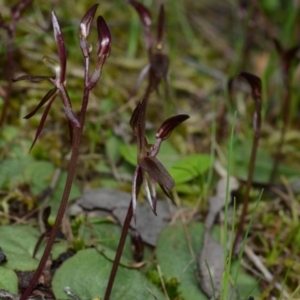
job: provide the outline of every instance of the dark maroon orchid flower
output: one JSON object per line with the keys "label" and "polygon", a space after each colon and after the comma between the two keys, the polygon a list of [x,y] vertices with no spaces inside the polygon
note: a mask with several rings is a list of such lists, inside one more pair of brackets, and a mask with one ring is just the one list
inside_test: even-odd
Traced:
{"label": "dark maroon orchid flower", "polygon": [[[48,76],[34,76],[24,75],[13,79],[14,82],[24,80],[28,80],[35,83],[40,82],[44,80],[49,80],[54,86],[43,98],[34,110],[23,118],[27,119],[31,118],[44,104],[48,102],[45,111],[44,111],[39,125],[33,142],[30,151],[38,139],[38,138],[43,128],[46,119],[50,109],[54,101],[58,94],[60,94],[62,99],[64,112],[69,122],[70,128],[74,127],[76,128],[80,128],[80,125],[72,109],[71,103],[67,91],[65,87],[66,83],[65,74],[66,76],[66,52],[63,35],[61,31],[60,26],[54,11],[52,13],[52,21],[54,33],[55,40],[57,45],[59,60],[59,65],[54,61],[46,56],[43,57],[43,62],[53,70],[56,75],[52,77]],[[70,134],[72,138],[72,133],[70,133]]]}
{"label": "dark maroon orchid flower", "polygon": [[160,10],[158,18],[156,43],[154,51],[152,50],[154,40],[151,34],[151,28],[152,20],[150,12],[145,6],[138,2],[134,0],[129,0],[129,2],[135,9],[139,15],[141,21],[144,29],[145,42],[145,46],[149,56],[149,64],[142,71],[139,76],[138,85],[149,71],[149,81],[148,92],[152,92],[153,90],[157,90],[158,85],[161,81],[163,79],[167,80],[168,78],[169,60],[167,55],[162,52],[163,48],[164,35],[165,19],[165,13],[163,4],[160,6]]}
{"label": "dark maroon orchid flower", "polygon": [[[104,64],[106,60],[110,55],[111,41],[111,35],[108,27],[103,17],[99,15],[97,19],[97,23],[98,41],[96,46],[97,56],[97,61],[95,69],[91,76],[87,76],[88,83],[86,82],[88,88],[91,89],[95,86],[101,75],[101,71]],[[80,44],[81,49],[84,56],[86,60],[89,60],[91,51],[91,47],[87,40],[89,35],[90,31],[91,24],[94,18],[94,16],[98,6],[98,3],[90,8],[84,16],[81,21],[79,30]]]}
{"label": "dark maroon orchid flower", "polygon": [[134,174],[133,181],[132,194],[133,212],[134,218],[136,218],[135,211],[136,211],[137,193],[143,182],[144,184],[147,199],[154,213],[156,214],[156,188],[155,184],[157,182],[167,197],[171,198],[169,191],[174,187],[174,180],[162,164],[156,157],[159,151],[162,142],[169,137],[175,127],[182,123],[184,121],[190,117],[187,115],[180,115],[174,116],[166,120],[161,126],[156,135],[156,142],[152,145],[148,143],[145,134],[145,129],[147,102],[147,98],[145,98],[139,102],[131,117],[130,124],[137,138],[138,148],[137,166]]}

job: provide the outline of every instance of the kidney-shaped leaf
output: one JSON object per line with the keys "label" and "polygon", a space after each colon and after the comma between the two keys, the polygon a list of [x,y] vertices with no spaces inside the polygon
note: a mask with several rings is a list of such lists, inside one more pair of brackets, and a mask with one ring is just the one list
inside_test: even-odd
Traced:
{"label": "kidney-shaped leaf", "polygon": [[[0,226],[0,246],[3,250],[7,258],[7,262],[2,265],[9,269],[19,270],[24,271],[28,271],[35,270],[38,264],[39,260],[37,259],[33,259],[32,256],[36,243],[40,235],[39,231],[31,226],[27,225],[20,225],[16,226],[11,225],[7,226]],[[66,242],[62,241],[58,243],[55,243],[52,252],[54,260],[58,255],[66,250],[67,246]],[[40,258],[43,251],[43,247],[40,248],[36,257]]]}
{"label": "kidney-shaped leaf", "polygon": [[[103,299],[109,276],[112,265],[112,263],[94,249],[86,249],[79,252],[71,258],[64,262],[62,266],[56,272],[52,281],[53,291],[57,299],[69,299],[63,289],[67,286],[71,287],[72,292],[76,294],[80,299],[92,299],[99,298]],[[134,299],[153,300],[154,298],[150,291],[155,295],[156,299],[165,299],[162,293],[137,270],[128,269],[120,266],[114,284],[116,288],[112,291],[111,299]]]}
{"label": "kidney-shaped leaf", "polygon": [[11,293],[16,294],[18,293],[18,281],[17,276],[15,272],[9,269],[0,266],[0,289],[2,289]]}

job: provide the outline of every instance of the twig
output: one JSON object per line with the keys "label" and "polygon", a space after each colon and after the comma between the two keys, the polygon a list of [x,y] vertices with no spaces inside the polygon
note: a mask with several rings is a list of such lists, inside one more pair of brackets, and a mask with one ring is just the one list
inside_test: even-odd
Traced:
{"label": "twig", "polygon": [[[274,281],[274,277],[270,272],[265,266],[261,260],[253,251],[248,245],[245,245],[244,251],[247,256],[254,265],[260,270],[263,275],[265,280],[270,283]],[[275,282],[274,285],[276,288],[276,289],[280,291],[287,300],[292,298],[291,297],[289,294],[279,282]]]}

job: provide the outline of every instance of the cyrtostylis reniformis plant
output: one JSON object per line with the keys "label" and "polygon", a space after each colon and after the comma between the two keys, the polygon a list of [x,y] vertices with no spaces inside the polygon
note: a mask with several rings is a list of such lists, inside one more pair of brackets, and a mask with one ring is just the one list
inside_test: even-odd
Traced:
{"label": "cyrtostylis reniformis plant", "polygon": [[[242,72],[237,76],[247,81],[251,88],[252,98],[255,104],[255,108],[252,121],[254,134],[253,138],[252,147],[249,166],[248,173],[245,195],[244,195],[242,211],[238,224],[235,239],[233,245],[233,254],[237,250],[237,246],[241,240],[244,227],[245,220],[247,212],[249,199],[250,191],[252,185],[254,172],[255,164],[261,131],[261,109],[262,105],[261,92],[262,91],[261,82],[260,78],[252,74],[246,72]],[[233,91],[229,91],[230,94]],[[232,86],[230,84],[230,89]]]}
{"label": "cyrtostylis reniformis plant", "polygon": [[138,154],[137,155],[137,165],[134,172],[132,188],[132,197],[123,226],[122,232],[110,276],[104,300],[110,299],[111,292],[124,246],[125,241],[132,218],[136,219],[136,208],[137,198],[142,185],[144,183],[146,197],[154,213],[156,214],[156,205],[157,197],[155,184],[158,183],[167,197],[171,198],[169,191],[174,187],[174,181],[166,169],[156,157],[158,153],[162,142],[168,138],[172,132],[174,128],[190,117],[187,115],[178,115],[170,118],[163,122],[156,134],[156,140],[154,144],[149,144],[145,135],[146,113],[147,109],[148,99],[146,98],[139,102],[133,113],[130,121],[130,125],[137,139]]}
{"label": "cyrtostylis reniformis plant", "polygon": [[190,117],[187,115],[182,115],[174,116],[164,121],[156,135],[156,140],[154,144],[149,144],[145,135],[146,114],[147,110],[149,96],[154,90],[158,91],[158,86],[162,79],[167,80],[169,61],[168,57],[162,53],[163,43],[163,35],[165,18],[164,7],[160,7],[157,30],[157,43],[155,52],[152,51],[153,41],[151,33],[151,25],[152,21],[150,11],[142,4],[134,0],[127,1],[135,8],[138,13],[144,28],[145,47],[148,52],[149,64],[141,73],[139,81],[149,72],[149,78],[148,85],[143,100],[139,102],[132,114],[130,121],[130,125],[137,139],[138,154],[137,155],[137,165],[133,175],[132,192],[132,197],[123,226],[122,232],[105,294],[105,300],[109,300],[124,246],[128,230],[133,217],[136,222],[136,208],[137,198],[142,185],[144,184],[146,196],[152,210],[156,215],[156,203],[157,199],[156,190],[156,183],[158,183],[164,193],[167,197],[172,198],[169,192],[174,186],[174,180],[156,157],[160,149],[161,143],[170,136],[174,128]]}
{"label": "cyrtostylis reniformis plant", "polygon": [[32,146],[34,145],[42,129],[49,111],[56,97],[60,94],[63,104],[63,109],[70,126],[72,141],[72,152],[70,160],[66,182],[57,216],[46,246],[38,267],[29,285],[21,297],[21,300],[27,299],[34,288],[43,270],[50,253],[60,227],[62,219],[65,213],[75,173],[79,152],[80,145],[87,107],[89,99],[89,94],[100,78],[102,68],[110,52],[111,40],[110,32],[102,16],[97,17],[97,23],[98,39],[96,47],[97,62],[94,70],[90,75],[90,57],[92,53],[88,40],[91,27],[98,5],[96,4],[88,10],[80,22],[79,31],[79,38],[81,51],[85,60],[84,87],[80,112],[79,117],[73,112],[66,85],[66,77],[67,55],[64,39],[56,14],[52,11],[52,22],[56,44],[58,49],[59,65],[46,57],[42,60],[53,69],[55,73],[55,77],[32,76],[21,76],[15,80],[21,80],[23,79],[37,81],[48,79],[54,85],[53,89],[49,91],[36,108],[24,118],[29,118],[34,115],[41,106],[48,102],[40,123]]}
{"label": "cyrtostylis reniformis plant", "polygon": [[165,18],[165,12],[163,4],[160,6],[160,10],[158,18],[157,27],[157,31],[156,44],[154,44],[155,39],[153,37],[151,33],[152,18],[149,10],[142,4],[137,1],[133,0],[128,0],[129,3],[134,7],[138,14],[142,23],[144,31],[145,48],[146,48],[148,55],[149,63],[142,71],[138,79],[138,85],[149,72],[148,83],[148,87],[146,91],[145,96],[147,99],[151,92],[155,90],[158,92],[158,86],[161,81],[165,80],[167,84],[168,94],[170,94],[169,87],[168,71],[169,69],[169,59],[167,55],[163,51],[164,40]]}
{"label": "cyrtostylis reniformis plant", "polygon": [[296,46],[289,49],[283,49],[279,41],[275,39],[274,42],[276,50],[280,59],[281,69],[281,73],[283,85],[282,111],[282,122],[279,141],[276,153],[275,152],[273,163],[273,167],[270,176],[270,183],[272,184],[274,181],[277,173],[278,167],[282,157],[282,149],[284,142],[286,132],[289,126],[291,111],[290,113],[291,105],[291,83],[292,79],[291,78],[292,62],[295,60],[297,52],[299,51],[300,46]]}

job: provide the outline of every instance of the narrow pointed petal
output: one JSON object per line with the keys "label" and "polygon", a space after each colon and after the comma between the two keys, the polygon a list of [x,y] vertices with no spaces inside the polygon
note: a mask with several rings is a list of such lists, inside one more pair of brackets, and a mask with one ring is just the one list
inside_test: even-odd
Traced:
{"label": "narrow pointed petal", "polygon": [[145,46],[148,52],[152,51],[151,50],[152,43],[152,39],[150,29],[152,22],[151,14],[149,10],[143,5],[140,3],[134,0],[129,0],[129,3],[134,7],[138,14],[142,23],[144,28],[145,42]]}
{"label": "narrow pointed petal", "polygon": [[46,119],[50,109],[55,99],[57,94],[56,93],[47,105],[45,111],[44,111],[40,122],[38,128],[33,142],[29,152],[30,152],[33,147],[35,144],[42,130]]}
{"label": "narrow pointed petal", "polygon": [[154,207],[152,196],[150,191],[148,182],[146,176],[145,172],[144,174],[143,172],[143,179],[146,195],[146,197],[154,214],[157,215]]}
{"label": "narrow pointed petal", "polygon": [[163,122],[163,123],[157,132],[156,137],[157,138],[164,140],[168,138],[171,134],[175,127],[176,127],[189,118],[189,115],[183,114],[175,116],[169,118]]}
{"label": "narrow pointed petal", "polygon": [[143,26],[148,27],[150,27],[152,22],[151,14],[149,10],[142,4],[137,1],[133,0],[129,0],[129,2],[136,10],[139,15],[140,18],[143,25]]}
{"label": "narrow pointed petal", "polygon": [[70,106],[66,107],[67,106],[63,106],[66,117],[67,115],[68,120],[72,125],[73,126],[79,128],[80,128],[80,124]]}
{"label": "narrow pointed petal", "polygon": [[139,166],[145,171],[149,174],[149,176],[153,178],[157,183],[163,186],[168,190],[171,190],[174,186],[175,184],[173,179],[166,169],[164,167],[156,157],[139,157],[138,162]]}
{"label": "narrow pointed petal", "polygon": [[130,122],[131,127],[135,133],[137,137],[139,153],[144,149],[145,145],[145,132],[146,116],[147,102],[147,98],[144,98],[143,100],[139,102],[137,106],[133,112]]}
{"label": "narrow pointed petal", "polygon": [[97,49],[97,53],[99,58],[106,58],[110,55],[111,41],[111,36],[110,31],[103,17],[101,16],[100,15],[97,19],[98,40]]}
{"label": "narrow pointed petal", "polygon": [[159,184],[159,185],[163,192],[166,196],[166,197],[170,199],[175,206],[176,204],[174,198],[170,192],[163,186]]}
{"label": "narrow pointed petal", "polygon": [[48,92],[40,102],[36,108],[24,117],[24,119],[28,119],[32,117],[48,100],[56,94],[58,93],[57,90],[56,86],[55,88],[54,88]]}
{"label": "narrow pointed petal", "polygon": [[164,7],[165,6],[161,5],[158,19],[157,34],[157,50],[162,50],[163,46],[163,41],[164,35],[163,37],[164,32],[165,22],[165,14]]}
{"label": "narrow pointed petal", "polygon": [[150,183],[151,193],[153,204],[153,208],[155,215],[157,215],[156,211],[157,203],[156,185],[156,184],[155,180],[151,177],[150,178]]}
{"label": "narrow pointed petal", "polygon": [[60,70],[59,81],[62,85],[65,81],[66,63],[66,50],[64,42],[64,40],[60,27],[58,20],[54,11],[52,11],[52,22],[54,33],[55,40],[57,45],[59,59],[60,61]]}
{"label": "narrow pointed petal", "polygon": [[143,172],[139,166],[137,166],[134,173],[133,177],[132,192],[132,203],[133,217],[136,224],[136,211],[137,199],[140,188],[143,182]]}
{"label": "narrow pointed petal", "polygon": [[26,80],[30,81],[34,83],[38,83],[46,80],[53,79],[55,78],[48,76],[32,76],[26,75],[22,75],[15,78],[11,78],[12,82],[16,82],[24,80]]}

